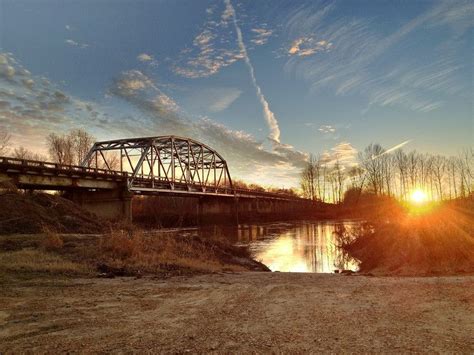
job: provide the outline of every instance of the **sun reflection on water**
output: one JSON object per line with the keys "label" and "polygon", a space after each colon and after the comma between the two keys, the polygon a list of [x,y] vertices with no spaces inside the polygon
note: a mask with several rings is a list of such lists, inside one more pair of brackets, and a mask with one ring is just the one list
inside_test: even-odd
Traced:
{"label": "sun reflection on water", "polygon": [[349,258],[338,248],[335,233],[337,229],[343,227],[348,229],[354,226],[356,222],[299,222],[288,224],[272,224],[260,226],[250,225],[241,225],[238,232],[238,241],[243,244],[249,244],[254,258],[268,266],[272,271],[293,272],[307,272],[330,273],[337,269],[357,270],[357,263]]}

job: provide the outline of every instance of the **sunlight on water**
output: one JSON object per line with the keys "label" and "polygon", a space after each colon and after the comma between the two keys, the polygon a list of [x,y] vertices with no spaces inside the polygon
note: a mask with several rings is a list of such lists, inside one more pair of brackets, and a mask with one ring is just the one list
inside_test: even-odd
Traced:
{"label": "sunlight on water", "polygon": [[326,221],[322,222],[303,222],[279,223],[256,225],[241,225],[233,231],[226,230],[226,235],[230,235],[236,240],[237,244],[245,245],[249,244],[253,257],[267,266],[273,271],[290,272],[305,272],[332,273],[336,270],[357,270],[357,262],[347,256],[337,245],[337,232],[344,228],[348,230],[357,226],[359,222],[349,221]]}
{"label": "sunlight on water", "polygon": [[357,270],[357,264],[346,256],[337,246],[335,231],[343,226],[350,229],[356,222],[319,222],[303,223],[275,224],[263,226],[240,226],[239,231],[239,242],[245,244],[250,242],[250,248],[255,259],[261,261],[273,271],[292,272],[307,272],[332,273],[336,269],[344,269]]}

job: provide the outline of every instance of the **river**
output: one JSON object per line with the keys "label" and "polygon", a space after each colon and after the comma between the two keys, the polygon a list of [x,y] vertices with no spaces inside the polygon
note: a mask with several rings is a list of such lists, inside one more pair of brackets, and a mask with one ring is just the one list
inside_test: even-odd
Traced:
{"label": "river", "polygon": [[293,222],[258,224],[244,224],[234,228],[215,226],[201,229],[202,235],[213,234],[223,234],[235,241],[239,245],[248,245],[254,259],[260,261],[273,271],[290,272],[303,272],[332,273],[336,270],[348,270],[357,271],[357,262],[351,259],[338,247],[337,232],[344,228],[349,231],[360,223],[356,221],[298,221]]}

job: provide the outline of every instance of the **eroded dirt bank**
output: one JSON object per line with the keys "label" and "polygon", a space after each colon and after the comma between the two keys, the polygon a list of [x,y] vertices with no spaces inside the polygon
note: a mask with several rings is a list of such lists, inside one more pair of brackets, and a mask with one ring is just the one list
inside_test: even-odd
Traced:
{"label": "eroded dirt bank", "polygon": [[114,351],[145,351],[173,353],[192,352],[301,352],[305,351],[344,352],[443,352],[470,353],[474,351],[473,335],[474,313],[474,276],[409,278],[242,272],[180,277],[163,280],[149,278],[79,279],[59,279],[43,278],[13,282],[5,281],[0,288],[0,353],[67,351],[76,350],[83,352]]}

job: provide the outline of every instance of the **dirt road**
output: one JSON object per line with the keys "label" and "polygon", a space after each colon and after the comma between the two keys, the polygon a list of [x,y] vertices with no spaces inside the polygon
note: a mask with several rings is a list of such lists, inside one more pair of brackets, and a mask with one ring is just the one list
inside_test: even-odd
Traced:
{"label": "dirt road", "polygon": [[226,352],[368,352],[443,352],[474,353],[474,276],[457,277],[399,278],[310,274],[248,273],[203,275],[191,277],[177,277],[165,280],[121,278],[109,279],[38,279],[0,285],[0,353],[37,352],[57,352],[65,350],[84,352],[123,351],[179,353]]}

